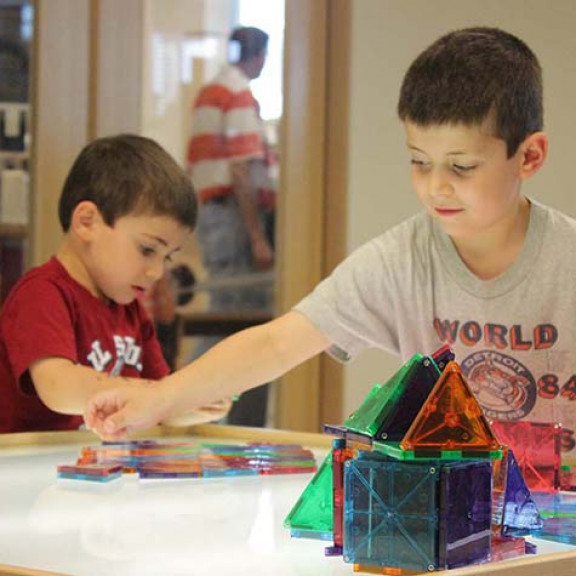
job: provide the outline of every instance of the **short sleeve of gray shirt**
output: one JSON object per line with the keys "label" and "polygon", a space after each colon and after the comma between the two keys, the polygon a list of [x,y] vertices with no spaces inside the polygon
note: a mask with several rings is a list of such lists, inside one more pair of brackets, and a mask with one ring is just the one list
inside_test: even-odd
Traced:
{"label": "short sleeve of gray shirt", "polygon": [[427,215],[422,213],[402,223],[357,249],[308,295],[295,306],[294,310],[302,314],[334,343],[328,352],[339,361],[348,361],[364,350],[370,348],[381,348],[394,354],[399,354],[398,320],[410,315],[410,311],[402,304],[426,284],[429,274],[426,263],[428,259],[430,223]]}

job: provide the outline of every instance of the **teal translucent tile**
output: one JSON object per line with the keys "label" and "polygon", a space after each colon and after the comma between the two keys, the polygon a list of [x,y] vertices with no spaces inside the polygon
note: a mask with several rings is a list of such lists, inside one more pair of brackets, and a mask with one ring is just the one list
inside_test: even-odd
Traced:
{"label": "teal translucent tile", "polygon": [[438,486],[440,471],[438,467],[428,464],[363,459],[347,461],[345,466],[344,545],[343,555],[345,562],[366,565],[428,571],[438,569]]}
{"label": "teal translucent tile", "polygon": [[70,480],[80,480],[98,483],[104,483],[109,482],[122,477],[122,472],[110,474],[103,476],[96,476],[92,474],[78,474],[58,473],[57,476],[59,479]]}
{"label": "teal translucent tile", "polygon": [[576,518],[576,494],[572,493],[561,493],[537,492],[531,491],[532,497],[538,508],[542,518]]}
{"label": "teal translucent tile", "polygon": [[314,530],[297,530],[295,529],[290,531],[291,537],[295,538],[310,539],[326,541],[333,541],[333,534],[331,531],[327,532],[323,532]]}
{"label": "teal translucent tile", "polygon": [[532,535],[540,539],[548,540],[571,545],[576,545],[576,518],[561,517],[559,518],[545,518],[542,529],[533,531]]}

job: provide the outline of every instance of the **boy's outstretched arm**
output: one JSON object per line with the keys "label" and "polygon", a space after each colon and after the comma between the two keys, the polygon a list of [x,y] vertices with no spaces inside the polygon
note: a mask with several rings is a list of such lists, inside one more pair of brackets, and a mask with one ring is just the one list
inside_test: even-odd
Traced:
{"label": "boy's outstretched arm", "polygon": [[[29,370],[35,389],[43,403],[49,408],[55,412],[66,414],[83,414],[89,399],[99,392],[116,389],[121,386],[134,388],[138,394],[144,389],[161,385],[159,381],[149,380],[119,376],[115,377],[86,366],[79,365],[66,358],[51,357],[37,361],[31,365]],[[208,405],[199,407],[170,422],[161,422],[168,425],[177,426],[196,424],[214,421],[226,416],[231,406],[231,400],[223,399]]]}
{"label": "boy's outstretched arm", "polygon": [[166,419],[222,398],[226,398],[275,379],[299,364],[327,349],[332,343],[311,322],[299,313],[292,311],[268,323],[242,331],[221,342],[193,363],[165,378],[158,387],[148,387],[140,392],[128,386],[99,393],[90,401],[85,416],[87,426],[106,439],[122,438],[134,430],[148,427]]}
{"label": "boy's outstretched arm", "polygon": [[29,368],[30,376],[37,394],[45,405],[53,411],[64,414],[82,414],[89,399],[98,392],[107,389],[112,389],[120,385],[133,386],[153,385],[153,381],[136,378],[130,378],[119,376],[115,377],[90,367],[77,364],[70,359],[59,357],[48,357],[36,361]]}

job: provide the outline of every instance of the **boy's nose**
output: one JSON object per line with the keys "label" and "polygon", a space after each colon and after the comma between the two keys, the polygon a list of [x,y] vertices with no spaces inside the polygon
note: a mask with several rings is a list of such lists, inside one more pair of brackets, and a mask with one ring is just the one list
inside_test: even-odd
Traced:
{"label": "boy's nose", "polygon": [[163,276],[164,272],[164,266],[163,262],[158,262],[153,265],[149,266],[146,271],[146,276],[154,282],[158,280]]}
{"label": "boy's nose", "polygon": [[429,178],[428,185],[428,191],[431,196],[443,196],[450,195],[453,191],[452,185],[450,179],[447,174],[440,170],[436,170],[431,173]]}

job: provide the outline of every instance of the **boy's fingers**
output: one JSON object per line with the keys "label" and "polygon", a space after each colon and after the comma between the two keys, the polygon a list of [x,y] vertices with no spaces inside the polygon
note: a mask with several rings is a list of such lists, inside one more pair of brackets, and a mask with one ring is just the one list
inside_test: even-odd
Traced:
{"label": "boy's fingers", "polygon": [[103,391],[92,398],[85,411],[84,418],[87,427],[95,432],[102,437],[106,436],[110,441],[114,437],[124,434],[123,430],[122,403],[121,399],[116,391]]}
{"label": "boy's fingers", "polygon": [[103,432],[99,433],[102,440],[108,442],[124,442],[129,440],[129,436],[126,432],[122,431],[122,432],[115,433],[110,435]]}
{"label": "boy's fingers", "polygon": [[105,433],[111,435],[115,435],[119,433],[127,428],[127,424],[124,410],[121,410],[111,415],[106,418],[103,423],[103,429]]}

